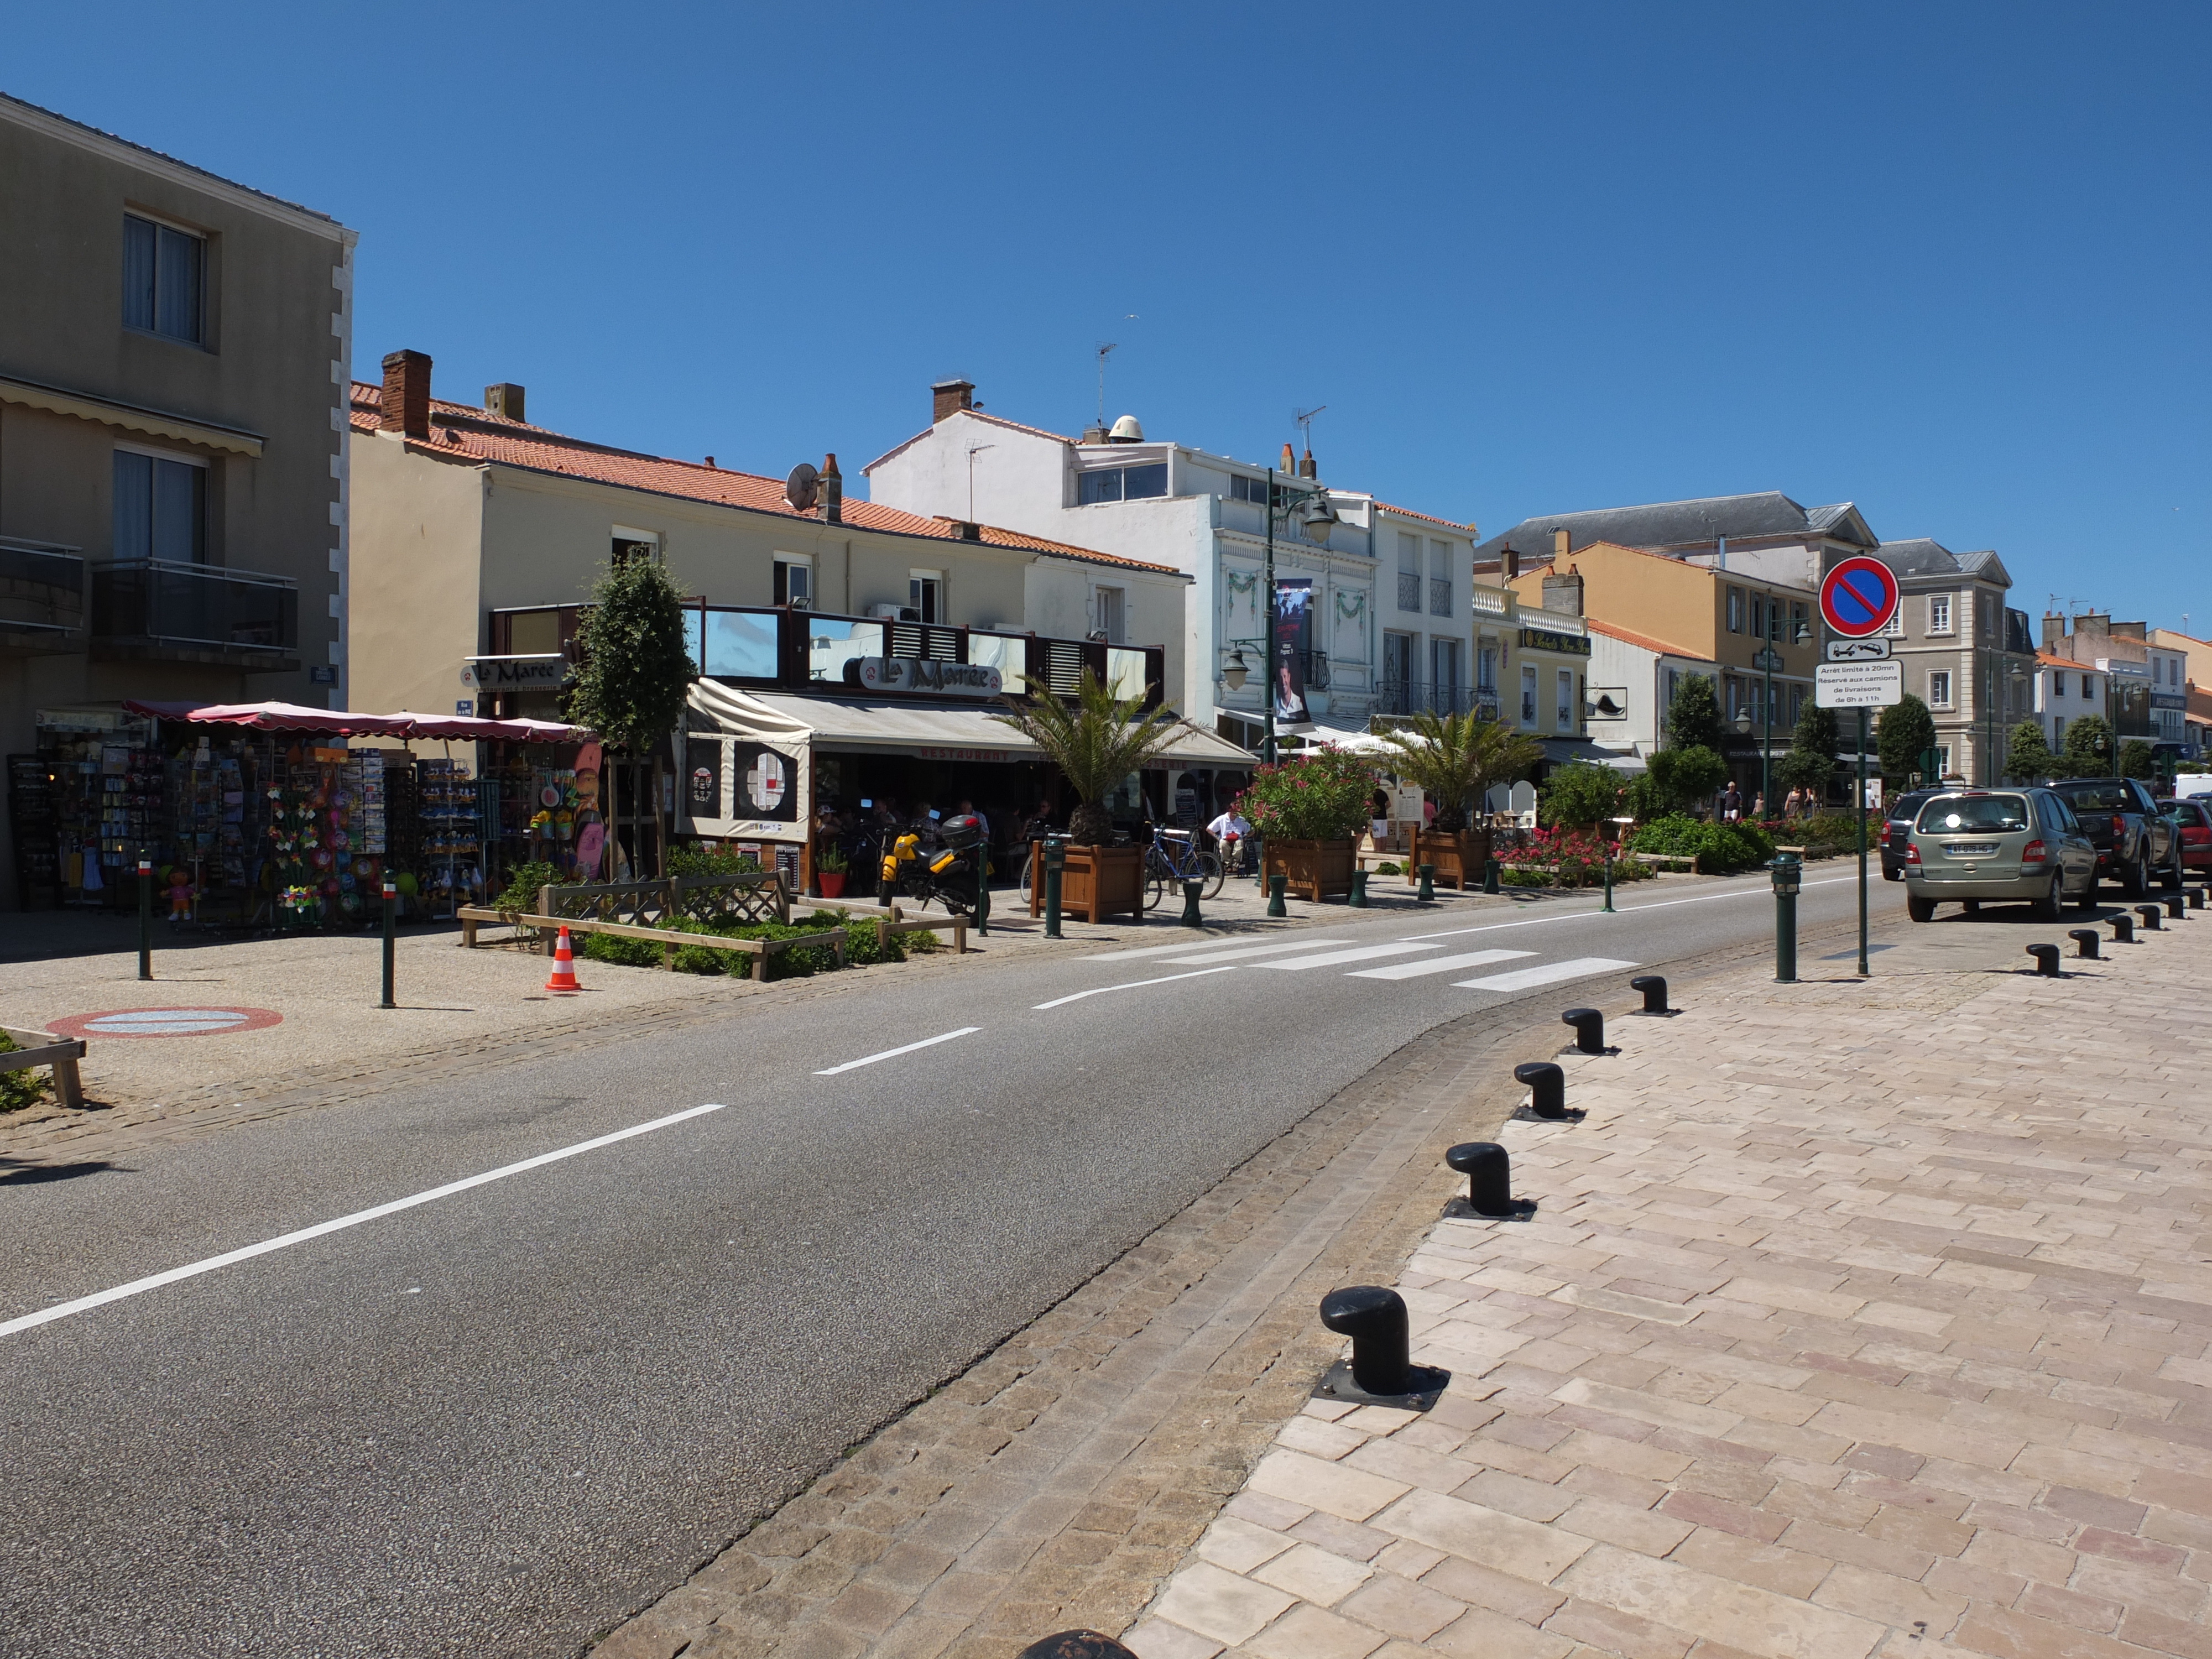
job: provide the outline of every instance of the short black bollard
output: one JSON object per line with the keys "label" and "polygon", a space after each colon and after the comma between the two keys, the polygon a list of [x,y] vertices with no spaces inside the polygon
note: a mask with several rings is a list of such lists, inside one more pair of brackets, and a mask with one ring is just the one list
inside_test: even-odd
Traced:
{"label": "short black bollard", "polygon": [[1531,1117],[1547,1121],[1566,1121],[1582,1115],[1570,1112],[1564,1102],[1564,1069],[1554,1062],[1527,1062],[1515,1067],[1514,1080],[1530,1088],[1531,1094],[1527,1110]]}
{"label": "short black bollard", "polygon": [[2106,919],[2114,930],[2115,943],[2134,943],[2134,919],[2124,912],[2114,914]]}
{"label": "short black bollard", "polygon": [[1111,1638],[1088,1628],[1061,1632],[1038,1640],[1022,1650],[1017,1659],[1139,1659],[1134,1651]]}
{"label": "short black bollard", "polygon": [[1605,1054],[1607,1051],[1604,1037],[1603,1016],[1601,1011],[1594,1008],[1577,1007],[1563,1012],[1561,1020],[1577,1031],[1577,1046],[1579,1052],[1588,1054]]}
{"label": "short black bollard", "polygon": [[1449,1168],[1469,1177],[1469,1192],[1466,1197],[1454,1197],[1443,1211],[1447,1218],[1517,1218],[1534,1211],[1535,1206],[1530,1201],[1512,1197],[1510,1158],[1505,1148],[1492,1143],[1464,1143],[1447,1150],[1445,1160]]}
{"label": "short black bollard", "polygon": [[1663,976],[1654,975],[1635,976],[1630,982],[1630,988],[1641,994],[1644,999],[1642,1012],[1650,1015],[1662,1015],[1669,1013],[1668,982]]}
{"label": "short black bollard", "polygon": [[2167,919],[2185,919],[2185,898],[2179,892],[2165,895],[2162,900]]}
{"label": "short black bollard", "polygon": [[1351,878],[1351,890],[1346,902],[1351,908],[1368,908],[1367,885],[1368,872],[1363,867],[1353,870]]}
{"label": "short black bollard", "polygon": [[1044,871],[1044,938],[1062,939],[1062,899],[1066,842],[1055,837],[1046,837],[1041,844]]}
{"label": "short black bollard", "polygon": [[2138,905],[2132,907],[2136,915],[2141,918],[2142,925],[2145,931],[2160,931],[2161,927],[2160,907],[2155,903]]}
{"label": "short black bollard", "polygon": [[1484,878],[1481,890],[1486,895],[1495,896],[1500,894],[1500,879],[1501,862],[1492,856],[1486,860]]}
{"label": "short black bollard", "polygon": [[1200,899],[1204,885],[1201,880],[1190,879],[1183,881],[1184,908],[1181,920],[1182,925],[1193,927],[1202,927],[1204,924],[1200,910]]}
{"label": "short black bollard", "polygon": [[1277,872],[1267,876],[1268,902],[1265,915],[1270,917],[1283,917],[1287,915],[1285,899],[1287,883],[1287,873]]}
{"label": "short black bollard", "polygon": [[2039,944],[2025,946],[2026,953],[2034,958],[2037,964],[2036,972],[2042,977],[2060,977],[2060,947],[2053,944]]}
{"label": "short black bollard", "polygon": [[387,874],[382,884],[382,994],[380,1008],[395,1009],[395,922],[397,889],[395,879]]}
{"label": "short black bollard", "polygon": [[139,891],[139,919],[138,980],[151,981],[152,898],[152,860],[143,854],[137,859]]}
{"label": "short black bollard", "polygon": [[2077,943],[2077,957],[2084,959],[2100,959],[2100,937],[2093,928],[2070,930],[2069,937]]}
{"label": "short black bollard", "polygon": [[1418,866],[1419,881],[1416,896],[1418,902],[1427,902],[1434,901],[1433,880],[1436,866],[1431,863],[1425,863]]}
{"label": "short black bollard", "polygon": [[1320,1303],[1320,1317],[1326,1328],[1352,1340],[1352,1356],[1331,1366],[1314,1392],[1316,1398],[1360,1400],[1426,1410],[1449,1381],[1449,1372],[1410,1364],[1409,1319],[1406,1303],[1395,1291],[1382,1286],[1357,1285],[1334,1290]]}
{"label": "short black bollard", "polygon": [[2203,909],[2206,906],[2206,889],[2202,886],[2192,886],[2187,891],[2187,901],[2190,909]]}

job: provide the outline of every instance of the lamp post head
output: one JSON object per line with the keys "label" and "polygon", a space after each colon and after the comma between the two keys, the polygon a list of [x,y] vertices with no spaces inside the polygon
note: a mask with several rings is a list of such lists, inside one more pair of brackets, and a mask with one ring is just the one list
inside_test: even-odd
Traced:
{"label": "lamp post head", "polygon": [[1223,677],[1224,684],[1232,690],[1243,689],[1249,678],[1249,670],[1243,656],[1241,647],[1235,651],[1230,662],[1224,670]]}
{"label": "lamp post head", "polygon": [[1301,523],[1315,540],[1325,539],[1329,530],[1338,520],[1338,515],[1330,502],[1325,491],[1315,491],[1300,514]]}

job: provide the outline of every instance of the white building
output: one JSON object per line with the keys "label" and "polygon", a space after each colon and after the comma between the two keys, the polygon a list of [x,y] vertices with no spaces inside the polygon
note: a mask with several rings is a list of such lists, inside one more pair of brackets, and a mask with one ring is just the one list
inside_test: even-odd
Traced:
{"label": "white building", "polygon": [[1587,734],[1593,743],[1626,756],[1647,757],[1664,743],[1663,724],[1674,695],[1686,675],[1697,674],[1717,682],[1719,665],[1686,647],[1592,617],[1587,620],[1591,647],[1587,693]]}
{"label": "white building", "polygon": [[2045,653],[2037,654],[2033,690],[2034,714],[2043,729],[2047,744],[2054,753],[2062,749],[2066,726],[2074,720],[2087,714],[2107,715],[2107,677],[2093,665]]}
{"label": "white building", "polygon": [[[1167,695],[1188,718],[1254,744],[1262,719],[1267,602],[1261,584],[1267,532],[1266,468],[1172,442],[1148,442],[1133,418],[1076,440],[987,414],[974,404],[972,383],[953,380],[933,386],[933,424],[864,468],[872,501],[921,514],[995,524],[1189,572],[1182,683]],[[1276,578],[1312,583],[1307,701],[1323,730],[1364,731],[1372,713],[1474,707],[1483,680],[1472,605],[1473,528],[1295,476],[1287,445],[1277,479]],[[1113,641],[1122,624],[1122,598],[1103,572],[1094,585],[1092,627]],[[1317,498],[1334,510],[1334,523],[1306,522]],[[1248,673],[1241,689],[1229,686],[1224,674],[1241,658]]]}

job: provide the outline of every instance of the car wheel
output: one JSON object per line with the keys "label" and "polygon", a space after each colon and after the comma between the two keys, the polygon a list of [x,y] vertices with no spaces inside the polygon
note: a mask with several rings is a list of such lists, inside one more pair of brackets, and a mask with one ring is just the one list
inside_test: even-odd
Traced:
{"label": "car wheel", "polygon": [[2122,882],[2123,890],[2128,897],[2139,899],[2146,896],[2149,887],[2149,878],[2147,858],[2140,853],[2124,873]]}
{"label": "car wheel", "polygon": [[2033,902],[2033,918],[2039,922],[2056,922],[2063,920],[2063,874],[2054,874],[2048,890],[2043,896]]}
{"label": "car wheel", "polygon": [[1911,920],[1917,923],[1925,923],[1932,921],[1936,908],[1936,900],[1916,896],[1908,896],[1907,909]]}
{"label": "car wheel", "polygon": [[2161,878],[2161,886],[2167,891],[2179,891],[2183,888],[2185,877],[2180,852],[2178,846],[2174,850],[2171,864]]}

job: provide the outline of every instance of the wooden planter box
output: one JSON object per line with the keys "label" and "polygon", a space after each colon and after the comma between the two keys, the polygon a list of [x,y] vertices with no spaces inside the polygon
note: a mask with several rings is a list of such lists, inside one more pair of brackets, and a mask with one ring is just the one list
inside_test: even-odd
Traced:
{"label": "wooden planter box", "polygon": [[1286,892],[1316,902],[1331,896],[1348,896],[1352,890],[1352,875],[1358,864],[1357,840],[1322,841],[1268,838],[1263,842],[1264,872],[1269,877],[1279,872],[1287,876]]}
{"label": "wooden planter box", "polygon": [[[1143,920],[1144,876],[1143,848],[1067,846],[1061,886],[1061,914],[1096,925],[1120,914],[1139,921]],[[1046,885],[1041,867],[1031,886],[1030,915],[1042,915]]]}
{"label": "wooden planter box", "polygon": [[1416,829],[1406,872],[1408,884],[1419,884],[1419,866],[1425,862],[1435,866],[1434,884],[1464,891],[1469,885],[1480,886],[1486,854],[1481,838],[1468,831],[1442,833]]}

